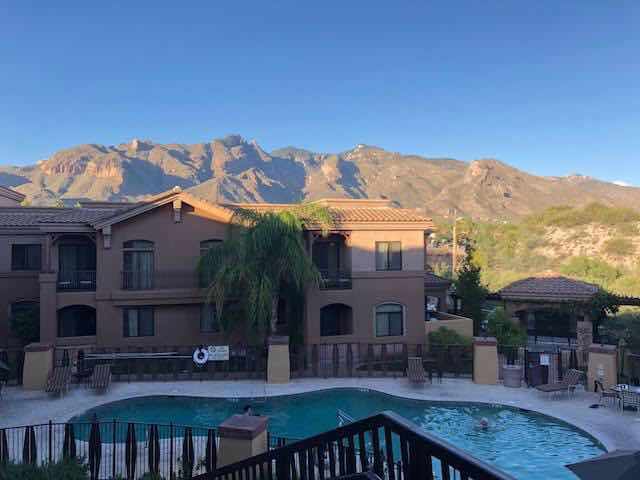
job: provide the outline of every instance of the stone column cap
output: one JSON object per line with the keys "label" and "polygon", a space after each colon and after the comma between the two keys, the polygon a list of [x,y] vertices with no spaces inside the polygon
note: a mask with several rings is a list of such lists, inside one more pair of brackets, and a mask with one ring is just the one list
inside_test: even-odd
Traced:
{"label": "stone column cap", "polygon": [[220,437],[252,440],[253,439],[266,430],[269,418],[268,416],[246,415],[233,415],[219,425],[219,433]]}
{"label": "stone column cap", "polygon": [[42,342],[43,343],[38,342],[34,342],[29,344],[24,347],[24,351],[27,352],[40,352],[47,351],[53,349],[53,345],[52,343]]}
{"label": "stone column cap", "polygon": [[604,345],[592,343],[589,348],[589,352],[595,353],[606,354],[611,354],[611,355],[615,354],[617,350],[617,346],[613,345]]}
{"label": "stone column cap", "polygon": [[497,339],[494,337],[473,337],[473,344],[476,345],[496,346],[497,344]]}
{"label": "stone column cap", "polygon": [[271,345],[288,345],[289,343],[289,336],[269,336],[268,339],[268,344]]}

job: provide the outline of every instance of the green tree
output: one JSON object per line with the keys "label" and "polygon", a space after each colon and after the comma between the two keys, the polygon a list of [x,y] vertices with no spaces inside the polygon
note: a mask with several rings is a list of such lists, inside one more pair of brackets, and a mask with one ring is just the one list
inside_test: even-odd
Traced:
{"label": "green tree", "polygon": [[454,282],[456,293],[462,301],[461,314],[474,320],[474,335],[478,334],[481,325],[484,318],[483,309],[487,294],[487,290],[481,282],[481,268],[474,260],[474,247],[469,243],[466,248],[467,255],[457,273],[457,276]]}
{"label": "green tree", "polygon": [[224,314],[225,303],[242,298],[246,318],[254,332],[262,336],[274,333],[278,318],[278,306],[280,299],[294,292],[303,295],[306,288],[311,284],[319,281],[320,275],[305,247],[304,226],[315,228],[327,234],[334,223],[333,217],[328,208],[312,203],[305,203],[277,212],[269,211],[263,212],[246,209],[237,209],[234,213],[226,240],[210,249],[199,262],[199,273],[208,280],[207,302],[215,303],[223,330],[228,330],[231,322]]}
{"label": "green tree", "polygon": [[39,341],[40,335],[40,328],[39,311],[36,307],[32,309],[28,309],[17,312],[10,317],[10,325],[13,335],[20,339],[22,345],[26,345],[30,343]]}
{"label": "green tree", "polygon": [[508,318],[503,307],[498,307],[487,316],[487,330],[489,335],[495,338],[500,346],[522,346],[526,344],[527,340],[527,333],[521,326],[515,323]]}

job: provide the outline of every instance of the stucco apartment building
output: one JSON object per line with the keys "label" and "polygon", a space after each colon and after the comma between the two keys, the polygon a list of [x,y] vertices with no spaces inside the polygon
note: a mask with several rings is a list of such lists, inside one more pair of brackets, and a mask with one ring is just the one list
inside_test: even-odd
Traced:
{"label": "stucco apartment building", "polygon": [[[217,204],[176,188],[141,203],[129,204],[86,202],[77,208],[38,208],[17,206],[21,198],[10,191],[0,192],[3,202],[0,212],[0,348],[12,343],[9,318],[21,310],[38,309],[40,316],[40,340],[60,347],[75,345],[110,347],[215,344],[224,341],[216,316],[215,308],[205,303],[203,284],[197,273],[197,264],[201,254],[214,243],[224,240],[235,205]],[[309,252],[325,280],[308,291],[302,309],[304,343],[380,342],[423,343],[425,332],[425,233],[433,228],[431,221],[411,210],[395,208],[386,200],[319,200],[333,212],[336,221],[335,230],[327,237],[314,230],[305,231],[305,241]],[[265,205],[243,205],[254,208],[279,208]]]}

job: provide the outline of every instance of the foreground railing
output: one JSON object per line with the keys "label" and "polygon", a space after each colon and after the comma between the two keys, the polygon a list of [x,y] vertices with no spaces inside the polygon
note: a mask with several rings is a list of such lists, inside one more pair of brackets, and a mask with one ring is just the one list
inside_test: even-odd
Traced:
{"label": "foreground railing", "polygon": [[[117,479],[160,478],[168,480],[177,479],[184,480],[203,473],[216,471],[219,441],[217,427],[174,425],[163,425],[121,422],[115,421],[87,423],[80,422],[66,423],[51,423],[0,429],[0,479],[4,478],[3,471],[11,465],[29,464],[37,467],[56,463],[63,460],[74,461],[87,466],[90,479]],[[291,442],[285,438],[269,436],[269,448],[279,448]]]}
{"label": "foreground railing", "polygon": [[380,478],[390,480],[473,479],[480,480],[509,479],[513,477],[482,461],[475,458],[447,442],[429,434],[393,412],[385,412],[250,458],[199,476],[200,480],[237,479],[274,479],[280,480],[299,479],[312,480],[338,477],[372,471]]}

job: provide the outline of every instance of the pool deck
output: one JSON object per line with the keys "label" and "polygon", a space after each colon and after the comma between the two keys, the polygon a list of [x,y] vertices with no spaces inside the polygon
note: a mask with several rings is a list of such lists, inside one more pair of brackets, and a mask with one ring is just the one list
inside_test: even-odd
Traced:
{"label": "pool deck", "polygon": [[27,391],[16,388],[6,388],[0,401],[0,428],[14,426],[45,423],[49,421],[62,422],[93,407],[109,402],[135,397],[154,395],[175,395],[229,398],[242,397],[260,397],[293,394],[332,388],[366,388],[397,396],[423,400],[480,402],[518,407],[538,412],[558,418],[584,430],[599,440],[608,450],[621,449],[640,450],[640,415],[630,411],[622,412],[612,405],[595,409],[588,407],[598,402],[598,395],[582,391],[569,396],[565,395],[548,397],[532,389],[522,388],[518,389],[508,388],[501,385],[477,385],[466,379],[444,379],[442,383],[427,384],[423,386],[410,385],[406,378],[344,378],[314,379],[298,379],[283,385],[268,385],[263,382],[241,380],[200,382],[196,381],[162,382],[113,383],[109,392],[101,394],[76,386],[63,398],[52,398],[41,392]]}

